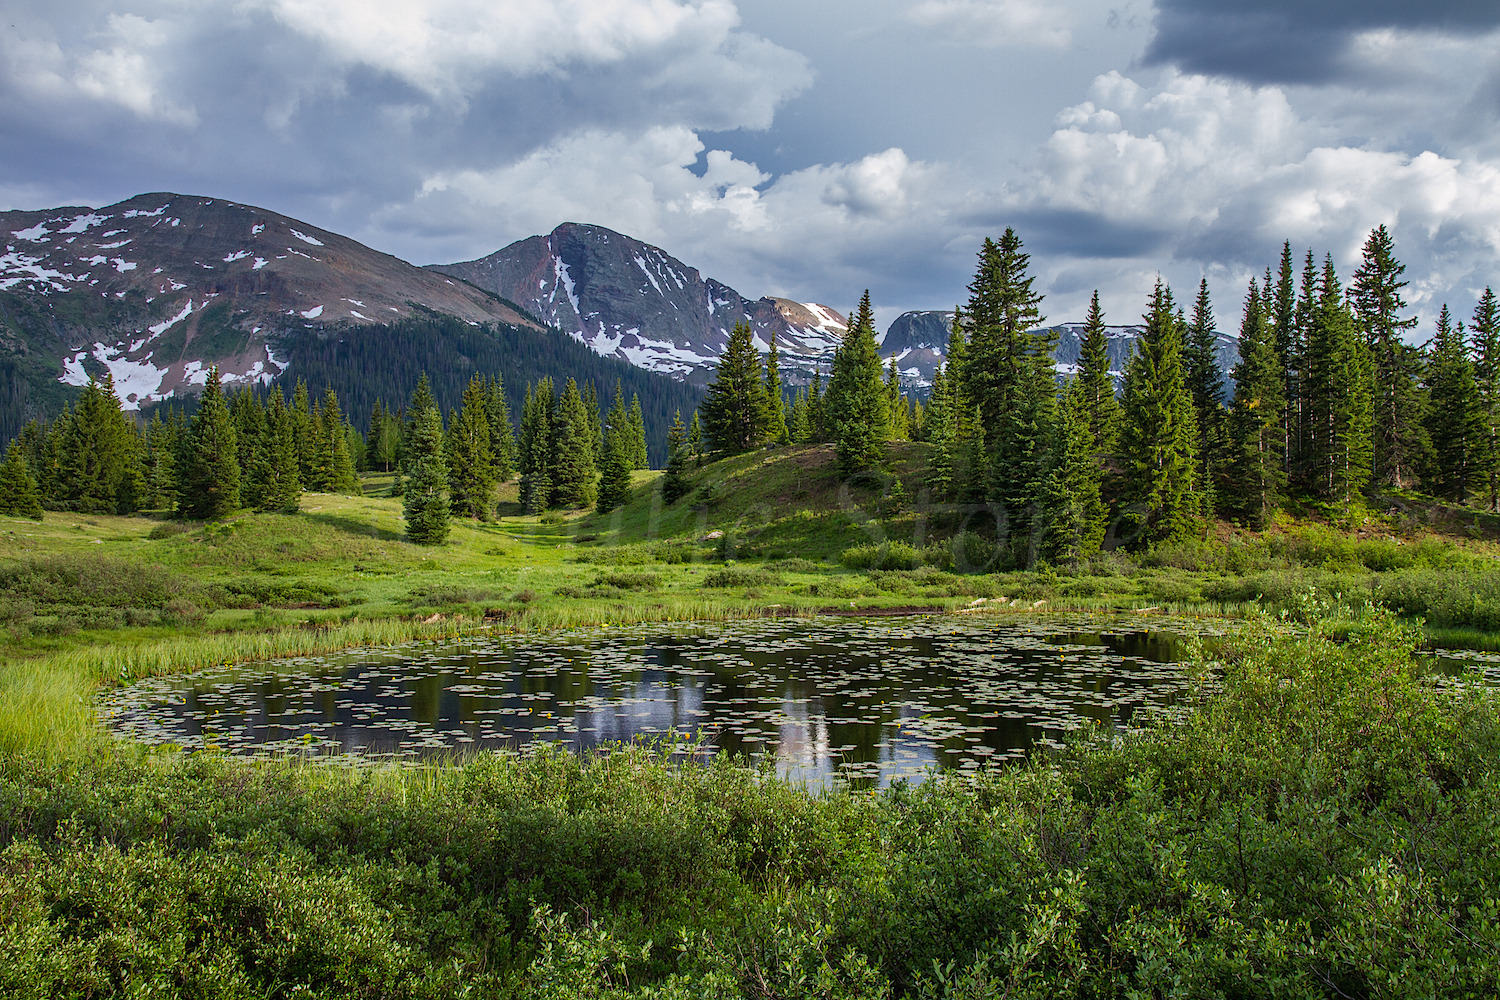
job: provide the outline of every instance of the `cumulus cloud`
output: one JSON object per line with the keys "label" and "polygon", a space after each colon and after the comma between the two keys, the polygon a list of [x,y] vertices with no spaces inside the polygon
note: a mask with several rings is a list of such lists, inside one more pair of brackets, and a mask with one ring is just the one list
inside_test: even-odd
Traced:
{"label": "cumulus cloud", "polygon": [[1229,76],[1256,82],[1330,82],[1347,71],[1350,52],[1362,34],[1383,29],[1398,29],[1404,33],[1484,33],[1500,27],[1500,6],[1486,0],[1426,0],[1417,4],[1403,0],[1326,0],[1316,3],[1294,0],[1157,0],[1154,36],[1145,53],[1146,64],[1173,64],[1187,72]]}
{"label": "cumulus cloud", "polygon": [[1325,142],[1327,125],[1296,113],[1282,90],[1193,75],[1169,74],[1160,87],[1148,90],[1114,71],[1095,80],[1089,101],[1064,111],[1029,175],[1008,187],[1000,213],[1025,221],[1036,235],[1037,248],[1076,258],[1138,262],[1187,273],[1211,263],[1245,277],[1269,262],[1282,241],[1332,254],[1343,268],[1354,266],[1367,231],[1380,223],[1390,226],[1409,268],[1412,301],[1428,307],[1438,295],[1500,281],[1500,165],[1486,159],[1445,156],[1430,150],[1412,153]]}
{"label": "cumulus cloud", "polygon": [[1035,2],[1031,0],[923,0],[909,10],[908,17],[916,24],[940,33],[951,41],[988,47],[1017,46],[1066,47],[1072,40],[1067,9],[1061,5]]}

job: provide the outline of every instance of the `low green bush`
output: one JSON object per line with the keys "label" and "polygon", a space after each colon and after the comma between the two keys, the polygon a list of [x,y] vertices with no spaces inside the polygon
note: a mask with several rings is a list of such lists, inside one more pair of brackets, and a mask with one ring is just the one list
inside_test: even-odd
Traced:
{"label": "low green bush", "polygon": [[896,541],[889,541],[876,544],[866,544],[844,549],[840,555],[840,564],[853,569],[900,570],[911,570],[923,564],[923,554],[911,545]]}
{"label": "low green bush", "polygon": [[732,588],[779,585],[783,582],[781,577],[770,569],[764,568],[740,566],[729,566],[711,571],[705,574],[701,585],[705,588]]}

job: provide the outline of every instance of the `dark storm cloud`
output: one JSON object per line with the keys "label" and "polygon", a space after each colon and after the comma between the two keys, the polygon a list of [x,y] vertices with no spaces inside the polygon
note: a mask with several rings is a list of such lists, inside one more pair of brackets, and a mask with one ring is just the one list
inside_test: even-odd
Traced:
{"label": "dark storm cloud", "polygon": [[1254,83],[1324,83],[1341,76],[1352,39],[1361,32],[1382,28],[1450,33],[1484,32],[1500,27],[1500,4],[1492,0],[1332,0],[1320,3],[1304,0],[1158,0],[1154,35],[1143,57],[1147,64],[1173,64],[1187,72],[1234,77]]}

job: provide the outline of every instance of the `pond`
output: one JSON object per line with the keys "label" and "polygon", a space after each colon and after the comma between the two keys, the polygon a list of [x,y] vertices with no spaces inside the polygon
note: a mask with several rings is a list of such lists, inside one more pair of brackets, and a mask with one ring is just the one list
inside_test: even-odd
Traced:
{"label": "pond", "polygon": [[952,615],[895,619],[765,619],[751,622],[581,630],[442,646],[424,644],[216,669],[149,680],[105,695],[100,714],[117,733],[146,743],[251,754],[296,752],[335,759],[412,761],[479,750],[518,750],[545,741],[585,750],[615,741],[697,737],[703,754],[771,755],[778,770],[797,780],[823,783],[836,776],[863,784],[886,784],[897,778],[919,778],[931,768],[975,769],[988,761],[1016,757],[1090,720],[1108,726],[1126,725],[1141,708],[1173,706],[1194,683],[1177,661],[1187,633],[1205,631],[1199,623],[1173,622],[1145,630],[1141,618],[1084,616],[992,620]]}

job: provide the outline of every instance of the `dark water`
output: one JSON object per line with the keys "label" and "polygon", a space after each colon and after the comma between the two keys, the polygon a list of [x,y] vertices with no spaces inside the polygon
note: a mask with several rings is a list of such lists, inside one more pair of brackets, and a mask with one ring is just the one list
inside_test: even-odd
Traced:
{"label": "dark water", "polygon": [[705,753],[774,754],[778,768],[797,778],[823,782],[836,774],[863,783],[919,776],[929,768],[970,768],[1020,754],[1090,720],[1110,726],[1125,724],[1144,706],[1172,706],[1194,683],[1177,663],[1189,624],[1143,632],[1140,618],[1072,617],[999,621],[937,616],[894,620],[775,620],[707,626],[587,630],[450,647],[414,646],[215,670],[149,681],[111,694],[101,709],[116,732],[150,743],[251,753],[300,752],[405,761],[462,751],[523,749],[542,740],[584,750],[614,741],[698,734]]}

